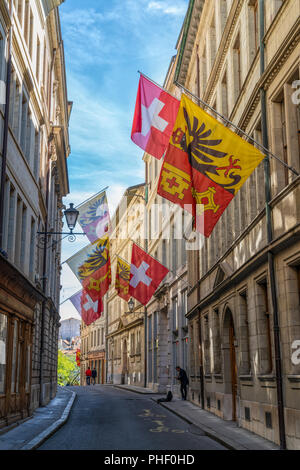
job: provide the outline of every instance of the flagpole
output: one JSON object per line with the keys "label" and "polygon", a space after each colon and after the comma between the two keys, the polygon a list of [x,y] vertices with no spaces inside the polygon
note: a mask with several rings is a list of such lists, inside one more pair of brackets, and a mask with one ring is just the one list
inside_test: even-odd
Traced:
{"label": "flagpole", "polygon": [[106,187],[97,193],[92,196],[88,198],[84,201],[78,205],[77,204],[76,209],[80,208],[81,206],[91,200],[99,195],[105,191],[110,187],[108,186]]}
{"label": "flagpole", "polygon": [[79,291],[80,293],[82,289],[80,289],[80,290],[71,295],[66,299],[59,304],[60,305],[64,304],[66,301],[70,300],[71,297],[79,293]]}
{"label": "flagpole", "polygon": [[149,77],[143,73],[139,71],[138,72],[139,74],[143,76],[148,80],[158,87],[163,91],[167,93],[174,98],[179,101],[178,98],[171,93],[162,86],[160,85]]}
{"label": "flagpole", "polygon": [[265,156],[270,156],[278,160],[281,164],[287,168],[297,176],[300,174],[292,167],[275,155],[268,149],[258,142],[248,134],[228,119],[207,103],[186,88],[175,80],[174,84],[196,99],[204,106],[208,108],[217,115],[224,121],[228,124],[235,128],[239,133],[241,133],[259,147],[267,155]]}

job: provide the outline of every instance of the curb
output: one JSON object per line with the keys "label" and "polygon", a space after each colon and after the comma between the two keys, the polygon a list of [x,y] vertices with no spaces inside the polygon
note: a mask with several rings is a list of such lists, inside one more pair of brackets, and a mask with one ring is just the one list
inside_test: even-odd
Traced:
{"label": "curb", "polygon": [[[232,444],[221,438],[215,433],[209,430],[205,426],[201,427],[197,424],[193,422],[178,412],[167,406],[161,401],[160,405],[185,421],[189,424],[197,427],[203,431],[207,437],[212,439],[225,447],[229,450],[248,450],[244,447],[239,445],[236,447]],[[116,388],[123,389],[136,393],[145,395],[154,394],[161,395],[161,393],[151,392],[144,392],[123,386],[113,385]],[[153,397],[150,397],[155,403],[157,399]]]}
{"label": "curb", "polygon": [[56,421],[44,431],[37,436],[26,444],[18,450],[33,450],[40,446],[44,441],[57,431],[67,420],[71,409],[73,404],[76,397],[76,392],[69,392],[72,394],[64,411],[60,419]]}
{"label": "curb", "polygon": [[196,426],[204,432],[206,436],[212,439],[225,447],[229,450],[248,450],[245,448],[240,446],[236,447],[235,447],[231,444],[230,444],[225,440],[221,438],[215,433],[212,431],[208,431],[206,427],[204,425],[203,427],[199,425],[182,415],[177,411],[167,406],[162,402],[158,404],[162,406],[164,406],[163,407],[182,419],[188,423],[188,424]]}
{"label": "curb", "polygon": [[123,385],[113,384],[113,387],[116,388],[123,390],[129,391],[131,392],[140,394],[145,395],[161,395],[161,393],[153,391],[143,391],[137,390],[127,387]]}

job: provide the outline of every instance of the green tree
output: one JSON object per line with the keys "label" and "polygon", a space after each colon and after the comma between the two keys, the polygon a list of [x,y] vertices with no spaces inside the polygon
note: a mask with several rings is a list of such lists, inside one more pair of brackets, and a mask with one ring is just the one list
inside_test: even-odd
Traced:
{"label": "green tree", "polygon": [[58,381],[58,385],[64,386],[65,385],[70,384],[79,385],[79,374],[80,370],[76,363],[76,357],[70,356],[65,356],[59,349],[58,354],[58,365],[57,369]]}

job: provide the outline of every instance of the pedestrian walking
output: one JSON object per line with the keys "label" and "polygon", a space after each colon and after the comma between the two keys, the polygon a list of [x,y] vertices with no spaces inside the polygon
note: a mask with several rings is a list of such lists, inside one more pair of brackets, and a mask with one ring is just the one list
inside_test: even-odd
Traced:
{"label": "pedestrian walking", "polygon": [[91,369],[90,368],[89,366],[86,371],[86,381],[87,385],[90,385],[90,381],[92,373]]}
{"label": "pedestrian walking", "polygon": [[97,372],[95,368],[93,368],[92,373],[91,371],[92,377],[93,385],[95,385],[95,381],[97,376]]}
{"label": "pedestrian walking", "polygon": [[177,379],[179,380],[181,385],[180,389],[182,397],[182,400],[186,400],[187,392],[187,386],[189,383],[189,381],[185,370],[180,368],[181,367],[177,366],[176,369],[178,373]]}

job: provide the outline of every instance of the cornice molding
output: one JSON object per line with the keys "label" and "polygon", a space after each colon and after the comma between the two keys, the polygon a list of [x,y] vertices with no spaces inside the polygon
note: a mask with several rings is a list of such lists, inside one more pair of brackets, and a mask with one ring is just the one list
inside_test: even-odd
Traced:
{"label": "cornice molding", "polygon": [[204,95],[203,100],[208,103],[211,99],[219,79],[220,75],[232,38],[240,13],[244,4],[244,0],[235,0],[230,11],[221,40],[219,45],[218,50],[216,57],[208,82]]}
{"label": "cornice molding", "polygon": [[0,3],[0,20],[2,23],[4,29],[8,30],[11,25],[11,21],[9,11],[6,4],[4,0],[1,0]]}
{"label": "cornice molding", "polygon": [[189,6],[183,27],[182,36],[180,43],[180,47],[175,71],[175,81],[178,81],[180,83],[185,83],[190,64],[190,59],[193,52],[194,45],[197,34],[199,27],[201,17],[205,2],[205,0],[190,0]]}

